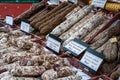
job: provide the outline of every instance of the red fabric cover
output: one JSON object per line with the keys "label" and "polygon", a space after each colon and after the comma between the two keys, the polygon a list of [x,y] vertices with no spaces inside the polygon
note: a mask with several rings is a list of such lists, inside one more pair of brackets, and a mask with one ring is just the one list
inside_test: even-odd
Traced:
{"label": "red fabric cover", "polygon": [[32,3],[0,3],[0,18],[4,18],[7,16],[5,15],[10,15],[14,17],[15,18],[16,17],[25,11],[29,9],[32,5]]}

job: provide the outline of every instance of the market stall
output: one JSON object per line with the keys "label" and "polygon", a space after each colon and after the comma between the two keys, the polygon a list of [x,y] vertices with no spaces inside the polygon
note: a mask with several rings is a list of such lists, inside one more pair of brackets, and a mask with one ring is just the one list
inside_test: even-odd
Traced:
{"label": "market stall", "polygon": [[6,15],[6,19],[1,19],[0,24],[0,63],[0,80],[119,80],[120,78],[120,48],[119,41],[120,43],[120,5],[119,1],[109,0],[110,1],[104,0],[84,0],[86,1],[78,0],[55,0],[57,1],[52,0],[46,1],[48,0],[44,0],[32,6],[30,8],[21,14],[14,18],[14,17],[10,15]]}

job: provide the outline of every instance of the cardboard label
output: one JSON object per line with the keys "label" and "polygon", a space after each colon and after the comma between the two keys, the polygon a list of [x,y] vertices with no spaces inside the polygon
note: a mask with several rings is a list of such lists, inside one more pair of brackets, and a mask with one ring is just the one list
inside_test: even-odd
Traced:
{"label": "cardboard label", "polygon": [[120,75],[119,78],[118,80],[120,80]]}
{"label": "cardboard label", "polygon": [[6,16],[6,21],[5,19],[6,23],[7,24],[13,26],[13,17],[11,16]]}
{"label": "cardboard label", "polygon": [[49,34],[47,41],[46,48],[52,51],[53,52],[58,54],[60,52],[61,44],[61,39],[60,39],[57,37],[51,34]]}
{"label": "cardboard label", "polygon": [[104,80],[101,78],[97,79],[100,80]]}
{"label": "cardboard label", "polygon": [[64,48],[66,50],[70,52],[75,56],[77,56],[81,54],[81,53],[87,49],[88,45],[87,44],[83,42],[78,39],[74,39],[74,40],[68,43]]}
{"label": "cardboard label", "polygon": [[71,2],[75,4],[77,4],[78,0],[68,0]]}
{"label": "cardboard label", "polygon": [[105,4],[106,4],[107,0],[92,0],[92,5],[96,6],[94,7],[99,7],[104,8]]}
{"label": "cardboard label", "polygon": [[60,4],[59,1],[60,0],[49,0],[47,3],[50,5],[56,5]]}
{"label": "cardboard label", "polygon": [[89,48],[88,48],[84,55],[80,61],[80,62],[82,65],[83,66],[88,69],[88,70],[92,72],[96,72],[100,66],[103,61],[104,57],[103,54],[97,52]]}
{"label": "cardboard label", "polygon": [[108,1],[119,2],[120,4],[120,0],[110,0]]}
{"label": "cardboard label", "polygon": [[30,23],[26,21],[22,20],[24,21],[21,21],[21,24],[20,29],[25,32],[30,33],[34,30],[30,25]]}
{"label": "cardboard label", "polygon": [[111,43],[119,42],[118,41],[116,37],[112,38],[110,40]]}
{"label": "cardboard label", "polygon": [[72,67],[72,70],[76,72],[77,72],[76,75],[81,76],[82,80],[90,80],[91,78],[91,76],[90,75],[83,72],[84,71],[75,67]]}
{"label": "cardboard label", "polygon": [[68,0],[59,0],[62,2],[68,2]]}
{"label": "cardboard label", "polygon": [[77,72],[77,75],[82,77],[82,80],[90,80],[91,77],[87,74],[81,71],[79,71],[79,69],[75,72]]}

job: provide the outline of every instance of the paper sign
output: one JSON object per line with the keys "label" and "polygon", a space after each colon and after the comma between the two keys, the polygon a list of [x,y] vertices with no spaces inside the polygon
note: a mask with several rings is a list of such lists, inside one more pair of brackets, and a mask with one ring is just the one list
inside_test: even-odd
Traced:
{"label": "paper sign", "polygon": [[48,3],[50,5],[58,5],[59,4],[59,0],[49,0]]}
{"label": "paper sign", "polygon": [[111,43],[115,43],[118,42],[117,38],[115,37],[111,38],[110,41]]}
{"label": "paper sign", "polygon": [[74,39],[74,40],[68,43],[64,48],[66,50],[70,52],[75,56],[77,56],[81,54],[81,53],[87,49],[88,45],[87,44],[83,42],[78,39]]}
{"label": "paper sign", "polygon": [[68,0],[71,2],[77,4],[78,0]]}
{"label": "paper sign", "polygon": [[77,76],[81,76],[82,80],[90,80],[91,78],[91,76],[87,75],[89,74],[84,73],[82,69],[79,69],[75,67],[72,67],[72,70],[75,71]]}
{"label": "paper sign", "polygon": [[92,0],[92,5],[96,6],[94,7],[99,7],[104,8],[105,4],[106,4],[107,0]]}
{"label": "paper sign", "polygon": [[81,71],[78,71],[81,69],[79,69],[75,72],[77,72],[76,76],[77,75],[82,77],[82,80],[90,80],[91,77],[87,74]]}
{"label": "paper sign", "polygon": [[54,35],[50,34],[49,35],[47,41],[46,48],[52,51],[53,52],[58,54],[60,52],[61,44],[61,39],[60,39]]}
{"label": "paper sign", "polygon": [[60,2],[68,2],[68,0],[60,0]]}
{"label": "paper sign", "polygon": [[118,80],[120,80],[120,75],[119,78]]}
{"label": "paper sign", "polygon": [[97,52],[89,48],[88,48],[84,55],[80,61],[80,63],[82,63],[85,67],[94,71],[95,73],[97,71],[103,61],[104,57],[103,54]]}
{"label": "paper sign", "polygon": [[13,17],[11,16],[6,16],[6,24],[13,26]]}
{"label": "paper sign", "polygon": [[30,33],[34,30],[30,25],[31,24],[27,21],[23,21],[25,20],[21,21],[21,24],[20,29],[25,32]]}
{"label": "paper sign", "polygon": [[120,0],[107,0],[110,1],[116,2],[120,3]]}
{"label": "paper sign", "polygon": [[97,79],[100,80],[104,80],[101,78]]}

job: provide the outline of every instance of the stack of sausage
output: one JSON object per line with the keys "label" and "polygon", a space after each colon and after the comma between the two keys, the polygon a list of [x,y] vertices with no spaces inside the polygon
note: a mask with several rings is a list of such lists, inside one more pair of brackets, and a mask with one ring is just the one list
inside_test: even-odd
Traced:
{"label": "stack of sausage", "polygon": [[[84,41],[86,41],[90,36],[92,34],[100,29],[107,23],[108,19],[106,19],[102,14],[104,13],[100,12],[99,12],[95,14],[91,12],[92,8],[91,4],[90,6],[84,6],[83,8],[77,7],[69,13],[66,16],[66,20],[59,25],[54,28],[50,33],[55,35],[62,39],[64,42],[65,40],[64,44],[69,42],[71,39],[75,38],[79,38],[83,40]],[[94,32],[93,31],[94,28]]]}
{"label": "stack of sausage", "polygon": [[[73,35],[69,35],[68,38],[66,38],[65,42],[64,41],[63,46],[67,44],[66,43],[67,43],[73,39],[76,38],[82,39],[87,35],[95,28],[99,26],[99,25],[103,23],[104,19],[104,17],[100,14],[102,13],[98,13],[94,15],[84,22],[75,28],[78,30],[72,30],[71,28],[72,34]],[[69,32],[70,34],[70,31]],[[64,35],[64,37],[65,37],[65,36]]]}
{"label": "stack of sausage", "polygon": [[41,2],[36,5],[33,5],[30,9],[26,11],[22,14],[15,18],[14,21],[16,24],[20,24],[21,20],[24,19],[28,19],[29,18],[38,12],[44,9],[46,4],[44,3],[46,2]]}
{"label": "stack of sausage", "polygon": [[67,59],[66,58],[62,58],[45,51],[42,46],[34,42],[32,42],[32,40],[36,40],[30,36],[26,35],[22,32],[20,30],[16,30],[9,33],[0,33],[0,56],[0,71],[6,69],[7,71],[0,74],[0,80],[39,80],[39,78],[37,78],[41,76],[42,80],[81,80],[81,77],[77,75],[76,76],[76,71],[73,70],[71,65]]}
{"label": "stack of sausage", "polygon": [[86,6],[81,9],[78,7],[76,8],[66,16],[67,18],[67,19],[55,28],[51,33],[52,34],[57,35],[55,36],[59,36],[67,30],[71,28],[74,24],[83,18],[89,13],[90,13],[90,12],[92,8],[92,6]]}
{"label": "stack of sausage", "polygon": [[84,41],[85,41],[90,38],[90,36],[96,32],[100,29],[107,23],[108,19],[105,18],[102,14],[102,12],[99,12],[95,14],[91,12],[92,6],[86,6],[81,9],[78,7],[76,7],[73,11],[68,14],[67,15],[66,17],[68,18],[54,29],[52,29],[54,30],[50,33],[55,35],[57,36],[63,40],[64,41],[63,46],[70,41],[75,38],[78,38]]}
{"label": "stack of sausage", "polygon": [[52,6],[46,5],[46,3],[44,2],[40,2],[40,3],[34,6],[24,13],[19,16],[14,19],[16,20],[14,20],[16,24],[21,23],[19,22],[23,19],[27,19],[29,20],[32,27],[38,30],[41,35],[45,35],[47,34],[52,30],[59,24],[65,20],[65,16],[72,10],[76,7],[76,4],[72,4],[67,2],[64,2],[60,4],[57,6],[55,6],[55,8]]}

